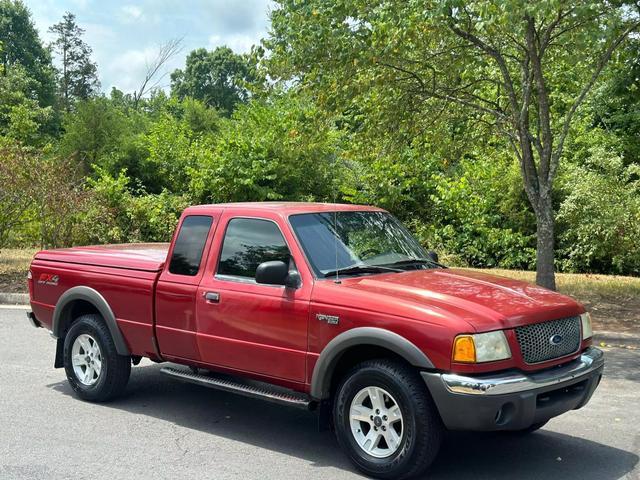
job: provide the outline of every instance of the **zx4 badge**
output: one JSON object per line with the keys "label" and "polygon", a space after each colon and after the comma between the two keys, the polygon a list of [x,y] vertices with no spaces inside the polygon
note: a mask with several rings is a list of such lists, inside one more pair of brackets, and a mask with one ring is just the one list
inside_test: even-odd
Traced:
{"label": "zx4 badge", "polygon": [[39,277],[37,283],[43,285],[48,285],[57,286],[59,282],[59,276],[58,274],[54,274],[42,273]]}

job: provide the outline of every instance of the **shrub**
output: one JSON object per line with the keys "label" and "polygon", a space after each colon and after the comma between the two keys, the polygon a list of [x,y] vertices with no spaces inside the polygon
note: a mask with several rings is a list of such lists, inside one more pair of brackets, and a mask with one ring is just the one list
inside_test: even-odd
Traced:
{"label": "shrub", "polygon": [[146,242],[164,242],[169,241],[182,211],[190,204],[185,196],[175,195],[165,190],[158,194],[147,194],[143,191],[135,195],[131,190],[131,181],[124,170],[115,178],[102,169],[97,169],[97,178],[88,181],[89,200],[81,216],[81,223],[74,239],[75,243],[88,244]]}
{"label": "shrub", "polygon": [[622,159],[603,146],[598,146],[590,148],[590,155],[581,166],[574,166],[567,175],[567,196],[562,203],[558,213],[560,266],[564,270],[588,272],[604,272],[636,275],[640,274],[640,179],[640,168],[636,165],[625,167]]}
{"label": "shrub", "polygon": [[193,199],[199,202],[286,200],[324,200],[332,198],[333,186],[341,175],[341,164],[336,160],[337,136],[331,126],[321,120],[316,110],[309,102],[284,95],[269,102],[256,100],[238,108],[231,121],[223,123],[213,151],[208,151],[205,144],[199,151],[197,164],[189,168],[191,180],[190,189]]}

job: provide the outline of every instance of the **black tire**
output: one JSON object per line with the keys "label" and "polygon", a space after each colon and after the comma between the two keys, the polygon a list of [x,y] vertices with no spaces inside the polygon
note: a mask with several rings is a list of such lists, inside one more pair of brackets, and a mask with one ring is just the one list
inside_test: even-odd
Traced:
{"label": "black tire", "polygon": [[[444,428],[436,408],[424,382],[416,370],[409,366],[398,361],[381,359],[363,362],[352,369],[341,381],[336,391],[333,414],[336,436],[339,443],[356,467],[367,475],[383,479],[404,479],[418,475],[424,472],[434,460],[442,442]],[[390,394],[396,402],[402,414],[403,422],[400,445],[394,453],[385,458],[377,458],[364,451],[358,444],[352,432],[349,415],[352,401],[361,390],[370,386],[381,388]]]}
{"label": "black tire", "polygon": [[[131,357],[118,354],[109,330],[101,316],[94,314],[87,314],[79,317],[74,321],[64,340],[64,365],[68,381],[77,396],[85,400],[96,402],[103,402],[113,399],[123,392],[129,379],[131,368]],[[72,362],[72,348],[76,339],[83,334],[91,336],[97,343],[100,350],[101,359],[101,368],[96,381],[91,385],[85,385],[76,374]]]}

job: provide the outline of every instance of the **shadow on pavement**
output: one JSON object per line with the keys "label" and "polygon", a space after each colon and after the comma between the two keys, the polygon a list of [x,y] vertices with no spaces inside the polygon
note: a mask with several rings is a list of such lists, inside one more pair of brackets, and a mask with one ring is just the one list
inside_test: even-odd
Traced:
{"label": "shadow on pavement", "polygon": [[430,471],[429,479],[451,479],[462,478],[487,479],[552,480],[556,478],[590,480],[607,480],[619,479],[632,470],[639,461],[639,457],[635,454],[588,440],[542,429],[535,433],[525,436],[503,433],[473,433],[453,432],[449,433],[439,456]]}
{"label": "shadow on pavement", "polygon": [[[204,432],[304,459],[319,467],[328,466],[353,471],[351,464],[341,452],[331,432],[318,433],[315,414],[173,380],[160,374],[158,365],[134,367],[125,397],[111,403],[99,404],[99,408],[113,408],[170,422],[180,427]],[[429,479],[456,479],[460,478],[487,479],[545,479],[562,478],[588,480],[612,480],[620,478],[632,470],[640,458],[635,454],[591,441],[549,431],[542,430],[524,438],[502,433],[448,433],[441,452],[428,474]],[[66,381],[48,385],[52,389],[65,395],[74,396]],[[176,438],[176,449],[181,447]]]}
{"label": "shadow on pavement", "polygon": [[621,348],[615,348],[615,352],[610,349],[605,349],[605,369],[604,376],[608,379],[613,379],[628,380],[634,382],[640,382],[640,351]]}

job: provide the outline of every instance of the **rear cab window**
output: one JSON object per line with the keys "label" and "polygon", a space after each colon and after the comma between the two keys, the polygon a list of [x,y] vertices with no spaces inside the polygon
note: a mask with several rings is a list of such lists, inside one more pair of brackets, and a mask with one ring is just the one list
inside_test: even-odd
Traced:
{"label": "rear cab window", "polygon": [[189,276],[196,276],[199,271],[206,242],[213,220],[211,216],[196,215],[186,216],[183,221],[174,245],[169,267],[169,272],[173,274]]}

